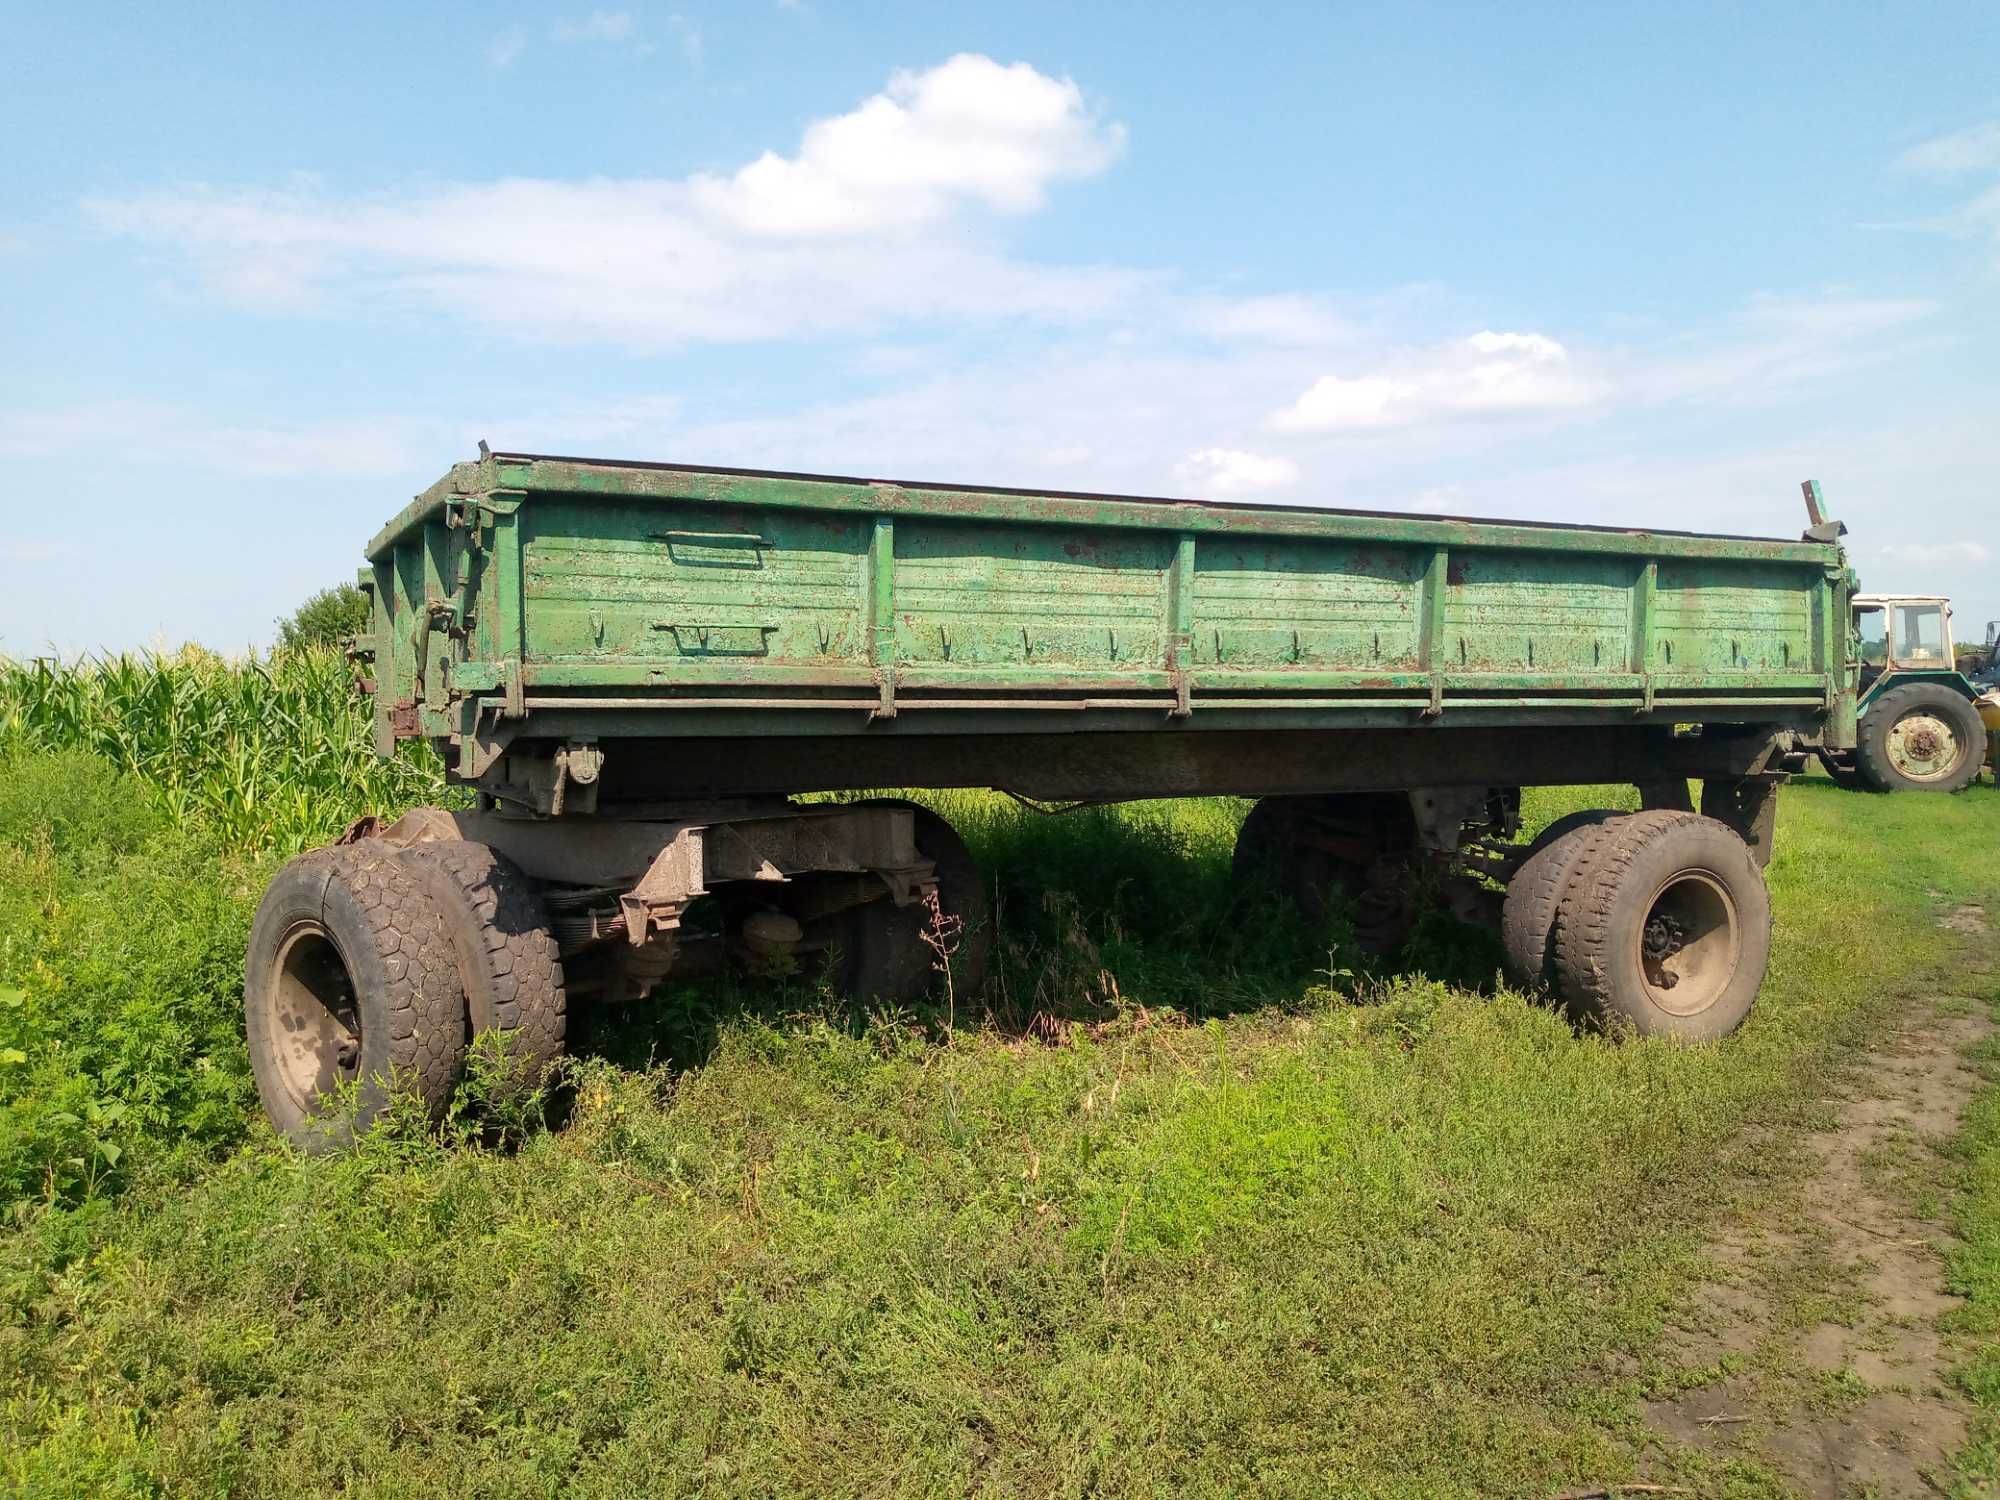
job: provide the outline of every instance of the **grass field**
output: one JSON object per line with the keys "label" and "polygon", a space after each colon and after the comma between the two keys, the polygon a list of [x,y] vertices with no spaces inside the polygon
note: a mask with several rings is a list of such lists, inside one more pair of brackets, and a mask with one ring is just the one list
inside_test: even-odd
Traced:
{"label": "grass field", "polygon": [[[698,987],[662,1005],[587,1018],[555,1130],[522,1120],[505,1150],[404,1125],[337,1159],[297,1159],[256,1120],[237,1014],[242,937],[274,863],[356,814],[434,795],[434,765],[375,766],[332,659],[307,655],[248,673],[199,658],[80,674],[0,666],[0,1299],[0,1483],[28,1495],[1185,1494],[1543,1495],[1640,1476],[1707,1494],[1783,1494],[1774,1476],[1660,1448],[1638,1417],[1658,1331],[1701,1274],[1701,1245],[1728,1208],[1762,1195],[1852,1058],[1910,1000],[1946,983],[1963,950],[1934,920],[1957,902],[2000,908],[2000,793],[1867,798],[1813,779],[1786,790],[1772,881],[1780,935],[1763,1000],[1737,1039],[1700,1050],[1587,1038],[1494,981],[1498,953],[1481,935],[1434,921],[1394,970],[1371,972],[1334,932],[1301,932],[1227,875],[1240,803],[1204,801],[1041,818],[983,794],[938,797],[998,883],[1003,961],[990,1015],[854,1015],[809,980]],[[2000,1411],[2000,1097],[1986,1095],[1962,1142],[1957,1278],[1970,1294],[1968,1391]],[[1624,788],[1530,794],[1534,822],[1630,796]],[[1975,1474],[2000,1440],[1989,1425],[1963,1460]]]}

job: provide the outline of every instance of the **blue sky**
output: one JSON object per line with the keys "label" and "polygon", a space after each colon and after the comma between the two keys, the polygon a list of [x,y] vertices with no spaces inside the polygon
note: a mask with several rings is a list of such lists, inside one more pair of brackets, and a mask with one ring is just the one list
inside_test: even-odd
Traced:
{"label": "blue sky", "polygon": [[1793,535],[1800,478],[1822,480],[1868,587],[1953,592],[1963,637],[2000,613],[2000,18],[1992,4],[1810,7],[1134,6],[652,5],[0,8],[0,649],[16,655],[198,640],[228,651],[269,640],[273,620],[313,588],[349,576],[375,527],[476,444],[678,461]]}

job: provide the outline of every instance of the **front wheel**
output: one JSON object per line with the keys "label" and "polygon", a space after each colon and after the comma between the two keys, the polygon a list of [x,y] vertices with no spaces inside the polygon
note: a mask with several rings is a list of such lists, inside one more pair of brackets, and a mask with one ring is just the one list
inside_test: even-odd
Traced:
{"label": "front wheel", "polygon": [[1955,792],[1971,784],[1979,775],[1985,730],[1977,708],[1962,695],[1939,683],[1912,683],[1885,693],[1868,711],[1861,724],[1856,756],[1857,769],[1868,785],[1881,792],[1909,790]]}

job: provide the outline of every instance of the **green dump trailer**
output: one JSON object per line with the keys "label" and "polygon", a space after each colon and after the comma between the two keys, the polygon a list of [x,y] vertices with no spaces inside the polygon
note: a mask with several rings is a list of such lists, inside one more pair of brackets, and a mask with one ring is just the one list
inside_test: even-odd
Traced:
{"label": "green dump trailer", "polygon": [[[1801,541],[944,485],[504,453],[481,450],[405,507],[367,546],[373,627],[359,643],[381,754],[418,737],[437,747],[466,805],[359,823],[337,846],[303,855],[274,880],[251,936],[245,1012],[261,1090],[273,1121],[306,1145],[336,1143],[381,1107],[396,1076],[441,1108],[473,1036],[492,1031],[527,1078],[561,1050],[570,1001],[634,1001],[673,975],[722,964],[826,966],[853,995],[909,1004],[947,979],[961,998],[981,984],[993,934],[988,892],[966,846],[934,811],[889,798],[794,801],[802,793],[973,786],[1065,803],[1220,794],[1254,798],[1236,849],[1241,877],[1316,916],[1339,902],[1370,946],[1392,948],[1411,921],[1414,888],[1441,889],[1463,917],[1497,922],[1518,975],[1597,1023],[1694,1040],[1727,1034],[1748,1012],[1766,967],[1776,788],[1814,753],[1852,748],[1856,730],[1850,575],[1834,524],[1818,513]],[[1516,840],[1524,785],[1635,784],[1644,811],[1572,817],[1525,847]]]}

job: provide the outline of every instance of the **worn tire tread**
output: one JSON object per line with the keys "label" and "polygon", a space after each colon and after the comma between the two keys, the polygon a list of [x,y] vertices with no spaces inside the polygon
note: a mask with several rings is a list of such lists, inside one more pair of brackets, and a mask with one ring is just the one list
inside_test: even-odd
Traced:
{"label": "worn tire tread", "polygon": [[535,1081],[564,1048],[567,1031],[567,995],[559,948],[538,888],[513,862],[487,844],[469,841],[417,844],[402,856],[454,920],[455,943],[472,1034],[491,1029],[509,1037],[512,1055],[525,1060],[530,1081]]}
{"label": "worn tire tread", "polygon": [[[330,930],[346,923],[333,920],[328,908],[337,903],[349,906],[360,931],[343,933],[347,941],[368,943],[381,974],[381,988],[373,991],[355,974],[356,1003],[363,1008],[364,1037],[377,1037],[376,1071],[386,1070],[418,1096],[433,1119],[442,1118],[464,1057],[464,998],[443,913],[422,884],[376,849],[354,845],[323,848],[296,857],[273,880],[253,925],[250,950],[254,957],[265,948],[269,923],[284,920],[281,907],[304,894],[293,889],[301,877],[319,881],[315,906]],[[276,1101],[260,1077],[259,1086],[274,1124],[305,1150],[325,1150],[345,1143],[369,1126],[387,1103],[386,1095],[364,1099],[362,1116],[349,1123],[303,1108],[281,1088]],[[246,1029],[254,1064],[270,1021],[258,1005],[272,973],[246,974]],[[373,1090],[372,1078],[363,1077],[364,1087]]]}
{"label": "worn tire tread", "polygon": [[[1856,769],[1865,786],[1878,792],[1919,791],[1954,793],[1976,782],[1985,764],[1986,731],[1976,707],[1953,690],[1936,682],[1914,682],[1890,690],[1872,705],[1860,724],[1855,756]],[[1890,765],[1885,738],[1896,721],[1908,708],[1922,704],[1934,705],[1956,720],[1958,735],[1965,748],[1962,762],[1947,779],[1936,782],[1914,782],[1901,777]]]}
{"label": "worn tire tread", "polygon": [[1553,973],[1555,929],[1561,897],[1570,872],[1585,849],[1587,832],[1625,815],[1606,808],[1574,813],[1550,825],[1531,845],[1521,865],[1507,885],[1502,909],[1501,936],[1512,969],[1520,982],[1533,987],[1549,981]]}
{"label": "worn tire tread", "polygon": [[420,884],[390,861],[368,857],[373,852],[362,850],[345,861],[348,883],[393,983],[388,999],[392,1034],[398,1043],[395,1065],[407,1069],[434,1119],[442,1116],[464,1057],[463,994],[442,913]]}
{"label": "worn tire tread", "polygon": [[[1633,864],[1658,840],[1682,825],[1708,825],[1742,849],[1747,875],[1761,886],[1762,877],[1740,835],[1725,823],[1694,813],[1665,810],[1637,814],[1594,831],[1584,857],[1577,862],[1560,906],[1556,934],[1557,969],[1566,999],[1596,1022],[1603,1024],[1626,1012],[1618,1005],[1614,972],[1602,959],[1611,945],[1610,929]],[[1766,905],[1764,940],[1768,946],[1769,912]]]}

